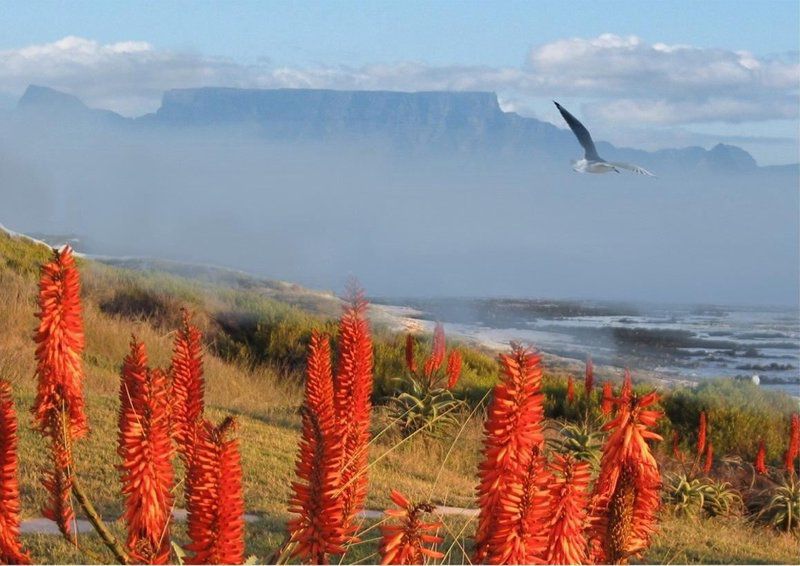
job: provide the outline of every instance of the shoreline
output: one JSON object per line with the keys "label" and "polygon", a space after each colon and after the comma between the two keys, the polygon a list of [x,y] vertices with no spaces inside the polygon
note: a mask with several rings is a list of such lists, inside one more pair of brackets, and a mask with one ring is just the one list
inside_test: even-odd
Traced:
{"label": "shoreline", "polygon": [[[416,334],[432,332],[436,322],[423,318],[425,313],[411,307],[381,304],[371,304],[371,313],[377,323],[384,324],[393,332]],[[459,331],[458,324],[446,326],[447,335],[464,344],[496,354],[507,352],[511,344],[469,334]],[[645,381],[666,388],[695,386],[701,381],[662,373],[656,371],[631,368],[631,372],[635,381]],[[585,360],[560,356],[537,348],[547,368],[576,376],[582,375],[585,370]],[[625,370],[616,366],[595,364],[594,368],[596,377],[602,380],[621,381]],[[535,344],[526,344],[534,348]]]}

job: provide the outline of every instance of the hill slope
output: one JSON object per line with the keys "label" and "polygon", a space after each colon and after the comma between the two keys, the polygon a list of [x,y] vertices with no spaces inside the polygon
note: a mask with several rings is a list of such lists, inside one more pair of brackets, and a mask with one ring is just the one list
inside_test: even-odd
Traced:
{"label": "hill slope", "polygon": [[[158,272],[134,272],[82,260],[81,265],[87,345],[85,356],[87,406],[92,432],[76,449],[76,470],[104,516],[114,519],[121,511],[119,486],[114,468],[118,377],[118,370],[132,331],[147,344],[154,365],[167,365],[171,347],[171,333],[182,306],[189,306],[206,334],[207,404],[214,420],[231,413],[237,416],[242,443],[247,512],[258,517],[247,529],[247,551],[264,560],[282,540],[299,423],[300,379],[296,356],[303,357],[303,347],[292,351],[286,344],[296,340],[300,345],[311,326],[333,329],[324,311],[336,302],[332,297],[322,305],[305,303],[306,311],[266,296],[263,289],[241,286],[234,288]],[[20,420],[23,517],[37,517],[44,499],[37,475],[46,453],[42,440],[30,430],[27,412],[33,401],[34,344],[30,338],[34,322],[36,283],[39,265],[49,257],[49,249],[37,243],[0,233],[0,364],[0,374],[13,383]],[[472,506],[480,433],[480,419],[468,420],[456,443],[419,438],[397,445],[397,438],[388,433],[373,444],[369,508],[384,509],[390,489],[397,488],[412,496],[455,505]],[[694,524],[665,515],[660,534],[647,558],[657,562],[792,563],[797,551],[797,540],[760,529],[756,531],[742,521],[707,520]],[[101,559],[103,551],[94,535],[83,536],[80,543],[88,555],[68,547],[60,538],[31,534],[24,537],[37,562],[81,563]],[[401,347],[398,337],[379,329],[375,335],[379,381],[397,372]],[[467,370],[461,387],[485,390],[494,380],[495,365],[481,353],[465,350]],[[463,559],[459,549],[473,529],[468,518],[454,517],[447,520],[447,539],[459,539],[450,558],[457,563]],[[225,327],[223,313],[248,313],[263,325],[263,334],[244,333],[245,324]],[[347,560],[370,557],[375,543],[360,546]],[[268,342],[260,348],[241,337],[258,336]],[[380,431],[387,421],[379,407],[375,427]],[[178,540],[185,539],[179,526],[174,536]],[[294,289],[295,298],[307,293]]]}

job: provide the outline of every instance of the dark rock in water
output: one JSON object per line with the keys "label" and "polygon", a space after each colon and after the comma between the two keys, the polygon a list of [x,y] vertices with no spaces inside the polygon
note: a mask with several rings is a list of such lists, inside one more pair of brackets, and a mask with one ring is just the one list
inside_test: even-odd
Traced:
{"label": "dark rock in water", "polygon": [[735,369],[741,370],[764,371],[789,371],[797,368],[791,364],[782,364],[775,362],[767,364],[747,364],[737,365]]}

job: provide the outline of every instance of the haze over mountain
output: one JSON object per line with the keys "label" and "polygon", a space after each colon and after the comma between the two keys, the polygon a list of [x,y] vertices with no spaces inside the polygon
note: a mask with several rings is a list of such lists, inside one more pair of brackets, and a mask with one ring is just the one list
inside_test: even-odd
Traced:
{"label": "haze over mountain", "polygon": [[636,162],[660,175],[656,180],[623,175],[577,175],[568,164],[583,153],[569,129],[502,110],[494,94],[485,92],[418,92],[208,88],[168,90],[158,111],[134,119],[84,105],[78,98],[44,87],[30,86],[15,109],[0,116],[0,222],[19,230],[80,234],[87,250],[95,253],[143,255],[220,264],[316,286],[339,289],[348,275],[358,275],[373,295],[511,295],[709,302],[796,303],[798,294],[798,166],[759,167],[748,153],[734,146],[694,147],[647,152],[598,142],[598,150],[606,159]]}
{"label": "haze over mountain", "polygon": [[[111,111],[88,108],[76,97],[45,87],[31,85],[19,101],[18,110],[75,125],[82,123],[112,126],[124,124],[137,127],[156,126],[179,128],[198,128],[221,127],[255,135],[266,140],[284,142],[367,141],[387,144],[394,150],[417,152],[441,151],[507,153],[526,153],[538,158],[568,159],[583,154],[570,131],[536,119],[502,111],[495,94],[487,92],[432,92],[346,91],[302,89],[280,89],[192,88],[167,91],[157,112],[129,120]],[[747,152],[735,146],[718,144],[710,150],[694,147],[648,152],[616,147],[598,140],[598,150],[612,158],[639,158],[652,167],[708,167],[725,171],[753,170],[758,164]]]}

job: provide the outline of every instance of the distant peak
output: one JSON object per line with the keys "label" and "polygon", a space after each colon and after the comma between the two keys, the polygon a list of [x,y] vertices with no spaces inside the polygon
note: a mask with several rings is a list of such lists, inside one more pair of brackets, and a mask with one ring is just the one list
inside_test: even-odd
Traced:
{"label": "distant peak", "polygon": [[61,109],[87,109],[86,105],[77,97],[48,87],[36,85],[29,85],[17,104],[19,108],[38,106],[43,106]]}
{"label": "distant peak", "polygon": [[751,169],[757,167],[757,163],[753,157],[746,151],[740,147],[721,143],[717,143],[708,153],[708,158],[716,164],[739,170]]}

